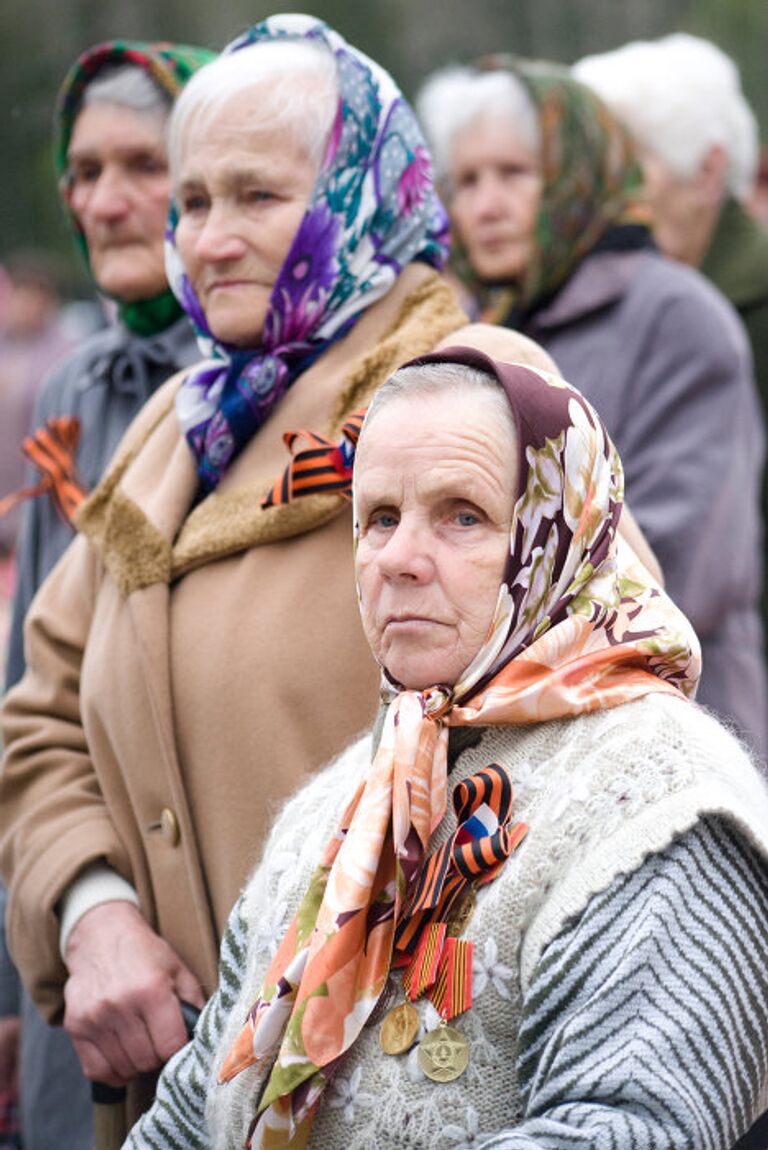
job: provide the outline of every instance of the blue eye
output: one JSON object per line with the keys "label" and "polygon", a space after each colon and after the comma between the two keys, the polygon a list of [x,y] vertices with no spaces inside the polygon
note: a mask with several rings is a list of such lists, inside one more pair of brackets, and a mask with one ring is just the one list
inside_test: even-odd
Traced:
{"label": "blue eye", "polygon": [[468,511],[462,511],[457,514],[457,522],[462,526],[468,527],[476,525],[479,521],[479,517],[474,512]]}
{"label": "blue eye", "polygon": [[382,510],[372,513],[368,520],[368,529],[380,529],[388,531],[397,526],[398,520],[397,514],[391,511]]}

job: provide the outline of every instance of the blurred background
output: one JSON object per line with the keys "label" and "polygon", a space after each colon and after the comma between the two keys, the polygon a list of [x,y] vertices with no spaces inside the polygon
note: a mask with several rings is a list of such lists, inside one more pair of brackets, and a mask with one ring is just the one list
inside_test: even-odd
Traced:
{"label": "blurred background", "polygon": [[[738,62],[747,96],[760,120],[764,142],[768,137],[768,0],[318,0],[309,6],[287,5],[281,10],[306,10],[330,22],[347,38],[389,68],[411,97],[423,76],[437,65],[500,49],[569,63],[585,53],[613,48],[631,38],[653,38],[674,31],[688,31],[713,39]],[[118,37],[183,40],[219,49],[248,25],[281,8],[254,0],[1,0],[0,19],[0,264],[11,249],[33,246],[56,252],[65,270],[69,293],[87,290],[56,198],[51,156],[50,125],[56,90],[70,64],[83,49],[102,39]]]}

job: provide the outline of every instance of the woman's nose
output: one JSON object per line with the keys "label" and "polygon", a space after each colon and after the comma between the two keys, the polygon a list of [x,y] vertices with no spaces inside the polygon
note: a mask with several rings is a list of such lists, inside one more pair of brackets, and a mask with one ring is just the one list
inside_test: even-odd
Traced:
{"label": "woman's nose", "polygon": [[429,531],[424,527],[401,520],[392,532],[386,544],[379,553],[380,569],[383,576],[390,580],[402,579],[411,582],[426,582],[432,577],[434,549],[431,545],[431,537]]}
{"label": "woman's nose", "polygon": [[[83,199],[81,210],[98,220],[118,219],[127,213],[131,205],[130,183],[126,175],[118,170],[115,166],[110,165],[103,168]],[[77,212],[79,208],[73,196],[73,208]]]}
{"label": "woman's nose", "polygon": [[240,258],[244,252],[245,245],[237,226],[237,218],[227,207],[212,204],[197,239],[196,245],[198,257],[204,261],[215,262]]}
{"label": "woman's nose", "polygon": [[493,173],[485,173],[477,183],[474,190],[473,207],[476,218],[495,218],[502,213],[504,206],[504,199],[500,180]]}

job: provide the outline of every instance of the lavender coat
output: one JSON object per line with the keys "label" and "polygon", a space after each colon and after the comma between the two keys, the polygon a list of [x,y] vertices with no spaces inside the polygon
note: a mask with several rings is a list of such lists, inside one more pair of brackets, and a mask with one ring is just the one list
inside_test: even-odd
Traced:
{"label": "lavender coat", "polygon": [[739,319],[721,295],[699,273],[667,259],[654,250],[598,252],[585,259],[558,295],[528,320],[522,330],[552,354],[562,372],[600,411],[624,461],[628,502],[662,564],[668,591],[693,622],[702,643],[704,670],[697,699],[738,730],[764,758],[768,749],[768,690],[760,609],[763,545],[759,503],[765,439],[747,339]]}

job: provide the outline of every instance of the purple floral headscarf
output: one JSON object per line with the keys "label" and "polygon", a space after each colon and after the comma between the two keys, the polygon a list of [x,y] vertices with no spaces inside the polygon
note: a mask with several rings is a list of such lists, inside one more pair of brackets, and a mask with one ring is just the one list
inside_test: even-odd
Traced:
{"label": "purple floral headscarf", "polygon": [[329,345],[346,334],[364,311],[389,290],[404,266],[418,259],[441,269],[448,255],[448,220],[433,187],[431,160],[414,113],[387,72],[351,46],[325,23],[303,15],[279,15],[261,22],[224,49],[231,53],[253,43],[281,39],[309,39],[326,46],[336,58],[339,104],[329,143],[308,207],[272,291],[260,345],[251,349],[234,348],[214,340],[174,243],[178,214],[172,203],[165,252],[170,284],[195,327],[205,362],[186,378],[177,396],[177,415],[196,458],[202,491],[211,492],[300,372]]}

